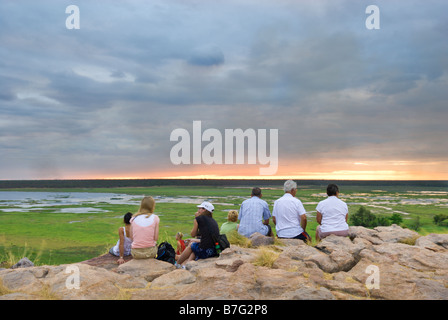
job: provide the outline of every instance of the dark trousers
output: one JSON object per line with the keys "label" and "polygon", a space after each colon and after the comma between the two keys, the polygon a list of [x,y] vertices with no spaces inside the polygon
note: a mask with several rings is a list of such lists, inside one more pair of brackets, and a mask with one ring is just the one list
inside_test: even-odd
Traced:
{"label": "dark trousers", "polygon": [[292,238],[287,238],[277,237],[280,239],[298,239],[302,240],[306,242],[307,241],[312,241],[312,240],[308,233],[304,231],[300,234]]}

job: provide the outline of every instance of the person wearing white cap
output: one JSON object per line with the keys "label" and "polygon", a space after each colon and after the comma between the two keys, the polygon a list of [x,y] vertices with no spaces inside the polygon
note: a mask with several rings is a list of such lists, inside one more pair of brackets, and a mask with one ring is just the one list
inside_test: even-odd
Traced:
{"label": "person wearing white cap", "polygon": [[214,210],[214,206],[209,202],[205,201],[203,202],[199,205],[196,207],[204,209],[210,212],[210,214],[212,214]]}
{"label": "person wearing white cap", "polygon": [[217,254],[213,238],[219,236],[219,228],[217,223],[212,216],[215,207],[209,202],[205,201],[197,206],[198,209],[195,215],[194,224],[191,234],[192,237],[196,237],[200,230],[201,237],[200,241],[191,241],[187,248],[184,251],[178,258],[177,263],[178,266],[182,265],[187,262],[193,260],[204,259],[218,255]]}

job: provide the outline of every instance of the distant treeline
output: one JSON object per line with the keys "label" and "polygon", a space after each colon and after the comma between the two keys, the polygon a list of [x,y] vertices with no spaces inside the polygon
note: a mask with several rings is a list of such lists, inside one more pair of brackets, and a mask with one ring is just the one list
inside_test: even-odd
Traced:
{"label": "distant treeline", "polygon": [[[0,180],[0,189],[35,188],[108,188],[131,187],[173,186],[217,186],[240,187],[251,187],[255,186],[264,187],[282,187],[285,180],[273,179],[265,180],[237,179],[96,179],[94,180]],[[335,183],[341,186],[361,186],[384,187],[448,187],[448,181],[380,181],[342,180],[295,180],[300,186],[321,187],[325,187],[330,183]]]}

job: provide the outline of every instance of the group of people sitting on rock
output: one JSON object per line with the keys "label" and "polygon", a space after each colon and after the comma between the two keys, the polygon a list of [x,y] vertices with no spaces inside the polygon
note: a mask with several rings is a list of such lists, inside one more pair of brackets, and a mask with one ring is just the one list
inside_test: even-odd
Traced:
{"label": "group of people sitting on rock", "polygon": [[[262,198],[262,193],[260,188],[252,188],[251,198],[244,201],[241,206],[239,213],[239,221],[238,232],[244,236],[249,237],[254,233],[258,232],[266,236],[273,236],[273,232],[269,222],[271,215],[276,231],[277,237],[281,239],[299,239],[305,241],[311,241],[311,238],[306,231],[307,221],[306,211],[301,201],[296,196],[298,188],[297,183],[291,180],[287,180],[284,184],[284,195],[274,202],[272,216],[268,204]],[[315,236],[317,241],[333,234],[340,236],[347,236],[349,227],[347,223],[348,213],[348,208],[345,202],[339,199],[339,189],[337,185],[330,183],[327,187],[327,199],[319,202],[316,208],[316,219],[319,225],[316,230]]]}
{"label": "group of people sitting on rock", "polygon": [[[125,262],[124,256],[131,256],[135,259],[140,259],[155,258],[157,254],[157,243],[159,235],[159,228],[160,218],[154,213],[155,205],[155,201],[151,196],[147,196],[142,199],[138,212],[133,215],[128,212],[124,217],[124,227],[120,227],[118,231],[119,239],[114,247],[110,249],[109,253],[119,257],[116,263],[121,264]],[[215,236],[219,236],[220,232],[217,222],[213,219],[212,214],[214,210],[214,206],[209,202],[206,201],[199,205],[193,223],[193,228],[191,232],[192,239],[189,239],[188,246],[185,246],[185,242],[182,239],[182,233],[177,233],[176,238],[177,242],[176,257],[176,264],[181,265],[191,260],[204,259],[217,255],[214,239]]]}
{"label": "group of people sitting on rock", "polygon": [[[222,224],[221,229],[213,216],[214,206],[206,200],[198,206],[191,233],[192,239],[184,241],[181,233],[177,233],[176,265],[181,268],[189,261],[217,256],[214,240],[221,234],[225,234],[235,230],[243,236],[249,237],[256,232],[266,236],[275,236],[269,223],[271,217],[274,224],[277,237],[281,239],[298,239],[311,242],[311,238],[306,231],[307,221],[306,211],[302,203],[296,196],[298,188],[297,183],[288,179],[284,184],[284,195],[275,201],[271,215],[268,203],[262,199],[262,192],[260,188],[256,187],[252,189],[250,198],[242,202],[239,212],[231,209],[228,213],[228,221]],[[125,263],[124,256],[132,255],[134,259],[156,258],[157,253],[157,242],[159,234],[159,217],[154,214],[155,202],[152,197],[148,196],[142,199],[139,210],[136,214],[127,213],[124,217],[124,227],[119,228],[119,239],[116,245],[110,250],[111,254],[119,257],[118,264]],[[315,236],[317,241],[333,234],[339,236],[347,236],[349,228],[347,223],[348,209],[346,203],[339,199],[339,190],[337,185],[330,183],[327,187],[327,198],[319,202],[316,208],[316,220],[318,224]]]}

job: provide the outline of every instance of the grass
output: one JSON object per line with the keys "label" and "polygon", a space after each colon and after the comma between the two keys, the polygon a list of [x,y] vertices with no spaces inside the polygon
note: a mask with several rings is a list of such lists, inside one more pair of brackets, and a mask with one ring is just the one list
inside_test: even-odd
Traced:
{"label": "grass", "polygon": [[420,236],[413,236],[415,237],[411,237],[403,239],[402,239],[398,242],[401,243],[409,245],[415,245],[416,241],[419,237]]}
{"label": "grass", "polygon": [[16,248],[9,248],[7,251],[6,249],[1,262],[0,260],[0,267],[5,268],[10,268],[16,264],[24,257],[28,257],[35,264],[39,264],[42,254],[44,250],[44,240],[38,250],[38,251],[31,250],[26,243],[24,247],[19,248],[15,247]]}
{"label": "grass", "polygon": [[[9,266],[26,256],[37,265],[71,263],[89,259],[107,252],[118,240],[118,228],[123,225],[122,218],[126,212],[136,212],[139,205],[125,204],[112,205],[104,202],[73,205],[58,205],[51,207],[43,207],[39,211],[21,212],[0,212],[0,263],[5,261]],[[186,197],[194,199],[194,203],[182,203],[156,202],[155,212],[160,218],[159,242],[167,241],[175,245],[175,234],[180,230],[184,235],[184,239],[188,238],[192,227],[196,206],[204,200],[208,200],[215,204],[214,218],[220,226],[226,221],[227,211],[233,209],[239,210],[241,202],[250,196],[250,188],[196,187],[186,187],[165,186],[161,187],[125,188],[59,189],[39,189],[34,191],[81,192],[96,192],[135,195],[136,201],[146,195],[169,197]],[[435,225],[432,218],[437,214],[446,213],[447,205],[425,204],[404,204],[401,199],[432,199],[437,197],[425,194],[413,195],[403,187],[378,188],[384,191],[372,191],[361,187],[341,189],[341,198],[349,205],[349,215],[355,212],[362,204],[376,214],[389,216],[395,211],[406,212],[410,215],[403,215],[403,226],[408,228],[416,217],[420,217],[420,235],[432,233],[448,233],[448,227]],[[313,239],[311,245],[315,245],[315,231],[318,224],[315,219],[315,208],[318,202],[324,199],[325,190],[301,187],[297,195],[308,212],[307,231]],[[263,189],[263,199],[267,201],[272,211],[274,201],[283,195],[280,185],[277,189]],[[106,211],[98,213],[80,213],[60,212],[60,209],[78,208],[91,207]],[[229,242],[243,246],[251,246],[247,239],[237,234],[229,238]],[[387,204],[377,204],[385,200],[378,200],[371,197],[391,197]],[[0,208],[15,208],[0,199]],[[446,199],[446,194],[438,197]],[[389,207],[390,211],[381,207]],[[275,228],[271,220],[271,227]],[[23,189],[18,191],[31,191]]]}
{"label": "grass", "polygon": [[259,247],[258,253],[253,262],[253,264],[257,266],[261,266],[271,268],[273,267],[273,265],[279,256],[281,254],[267,247]]}
{"label": "grass", "polygon": [[250,248],[251,246],[251,241],[246,237],[240,234],[236,231],[232,231],[226,235],[231,245],[236,245],[245,248]]}

